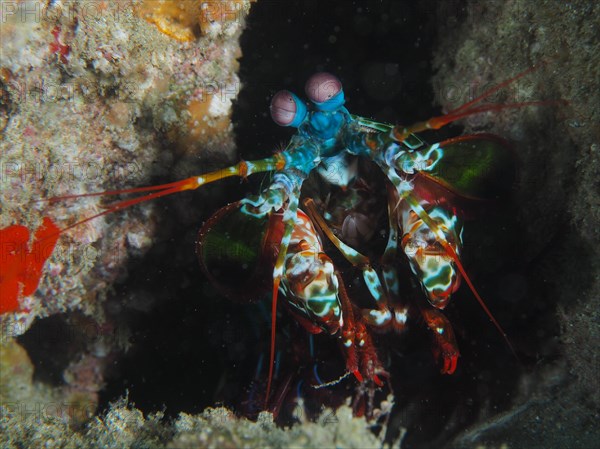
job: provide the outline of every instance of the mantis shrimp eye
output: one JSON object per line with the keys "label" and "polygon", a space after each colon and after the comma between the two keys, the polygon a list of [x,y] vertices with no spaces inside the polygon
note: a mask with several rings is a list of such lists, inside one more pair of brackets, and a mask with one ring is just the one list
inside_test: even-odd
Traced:
{"label": "mantis shrimp eye", "polygon": [[344,97],[342,85],[338,78],[331,74],[324,72],[319,72],[310,77],[305,86],[305,91],[308,98],[316,105],[318,109],[325,110],[331,110],[341,106],[344,102]]}
{"label": "mantis shrimp eye", "polygon": [[276,93],[271,100],[270,110],[271,116],[275,123],[281,126],[288,126],[297,127],[301,124],[305,117],[307,112],[306,105],[295,95],[287,90],[283,90]]}

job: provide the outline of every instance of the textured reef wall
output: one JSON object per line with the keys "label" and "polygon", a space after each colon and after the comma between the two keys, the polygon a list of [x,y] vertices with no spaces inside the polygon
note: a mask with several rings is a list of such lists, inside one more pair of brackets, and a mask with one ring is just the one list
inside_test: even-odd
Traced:
{"label": "textured reef wall", "polygon": [[527,278],[517,275],[499,280],[498,288],[511,291],[516,301],[524,304],[510,320],[514,323],[526,319],[520,334],[512,335],[521,347],[527,347],[526,340],[536,333],[541,344],[531,357],[539,362],[523,372],[513,408],[499,416],[488,410],[481,421],[458,437],[453,447],[470,447],[476,444],[494,445],[505,443],[510,447],[590,447],[598,441],[599,434],[593,423],[598,420],[600,408],[599,346],[600,342],[600,251],[600,40],[600,10],[596,2],[580,1],[566,3],[517,0],[506,2],[486,2],[470,1],[440,8],[440,40],[433,62],[437,72],[433,80],[438,101],[447,111],[460,104],[470,95],[482,92],[492,80],[505,79],[525,68],[541,64],[539,69],[510,87],[508,93],[492,100],[515,102],[562,98],[569,103],[518,109],[513,112],[474,117],[466,121],[467,131],[492,132],[506,137],[514,143],[521,170],[517,196],[519,232],[508,244],[520,248],[514,271],[528,273]]}
{"label": "textured reef wall", "polygon": [[[166,174],[180,178],[231,162],[236,152],[230,117],[232,102],[241,88],[237,74],[240,51],[238,40],[251,4],[247,1],[198,2],[116,1],[1,1],[1,59],[0,150],[1,228],[17,222],[35,230],[47,214],[62,228],[103,210],[97,198],[48,204],[44,199],[71,194],[138,186],[160,181]],[[106,315],[112,283],[126,277],[129,258],[143,256],[152,245],[159,228],[169,229],[169,223],[162,222],[154,204],[149,207],[96,219],[63,235],[49,260],[37,292],[0,314],[1,358],[0,401],[26,407],[50,403],[74,403],[83,411],[75,416],[80,421],[94,412],[104,381],[104,371],[115,351],[128,347],[127,327],[113,320],[120,312],[112,307],[112,316]],[[47,413],[69,418],[69,412],[57,407]],[[35,257],[45,258],[43,245],[33,250]],[[45,382],[40,381],[39,371],[46,372]],[[40,368],[34,377],[33,367]]]}
{"label": "textured reef wall", "polygon": [[[39,199],[76,193],[147,184],[151,178],[174,169],[179,175],[205,169],[206,160],[230,161],[235,153],[230,120],[231,104],[241,85],[236,74],[240,53],[238,41],[249,6],[248,2],[222,2],[231,11],[222,20],[215,10],[202,12],[162,2],[68,2],[3,2],[2,53],[2,226],[17,222],[36,228],[49,204],[30,204]],[[143,253],[149,246],[156,220],[151,206],[139,215],[124,213],[114,220],[97,219],[75,230],[62,239],[55,257],[50,261],[49,273],[38,294],[22,306],[32,312],[19,317],[12,331],[23,334],[35,317],[76,310],[90,316],[99,314],[103,292],[119,275],[129,252]],[[99,210],[98,202],[92,200],[83,206],[64,203],[53,205],[55,220],[72,223]],[[178,15],[195,18],[187,35]],[[109,246],[102,246],[102,237],[108,234],[115,236]],[[104,266],[102,274],[90,269],[97,262]],[[198,32],[197,41],[190,43],[192,32]]]}
{"label": "textured reef wall", "polygon": [[335,420],[331,420],[334,411],[328,409],[314,422],[306,422],[285,430],[276,426],[270,413],[260,414],[256,422],[237,418],[226,408],[209,408],[202,413],[194,416],[183,413],[171,423],[166,424],[161,412],[145,416],[138,410],[127,405],[125,400],[112,405],[106,414],[89,422],[83,431],[76,432],[62,420],[47,418],[41,420],[33,413],[18,419],[5,411],[0,418],[2,448],[41,447],[92,449],[100,447],[137,448],[153,448],[164,447],[174,449],[219,448],[316,448],[381,448],[381,440],[366,429],[365,420],[353,418],[350,407],[343,407],[335,411]]}

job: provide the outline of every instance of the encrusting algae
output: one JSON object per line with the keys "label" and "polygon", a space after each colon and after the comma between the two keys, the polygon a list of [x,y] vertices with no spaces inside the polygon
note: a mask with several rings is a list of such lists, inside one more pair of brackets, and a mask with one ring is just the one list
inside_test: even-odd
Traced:
{"label": "encrusting algae", "polygon": [[229,24],[240,20],[245,13],[243,9],[248,7],[248,1],[240,0],[219,0],[210,2],[198,0],[179,1],[167,0],[143,0],[136,6],[136,14],[153,24],[163,33],[182,42],[191,42],[201,35],[205,35],[215,28],[221,31]]}

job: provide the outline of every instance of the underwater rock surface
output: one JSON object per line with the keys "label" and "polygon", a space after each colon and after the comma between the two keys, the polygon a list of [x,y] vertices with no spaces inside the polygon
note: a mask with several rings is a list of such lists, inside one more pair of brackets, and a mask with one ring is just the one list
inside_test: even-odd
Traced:
{"label": "underwater rock surface", "polygon": [[513,308],[521,335],[508,333],[522,347],[527,348],[527,341],[534,333],[542,343],[531,356],[537,363],[525,365],[510,409],[500,414],[483,410],[481,420],[458,436],[450,447],[498,446],[538,448],[553,447],[592,447],[599,441],[600,433],[596,425],[600,416],[600,242],[600,23],[600,8],[596,2],[578,1],[562,4],[551,1],[478,2],[468,1],[455,10],[460,16],[453,16],[446,7],[440,7],[440,32],[439,46],[433,58],[437,73],[433,79],[437,100],[447,111],[460,104],[473,92],[481,92],[495,80],[508,78],[524,68],[541,65],[539,69],[516,83],[500,101],[515,102],[552,99],[568,101],[544,107],[519,108],[512,112],[482,115],[466,120],[466,131],[492,132],[507,138],[514,144],[521,171],[517,194],[519,233],[508,244],[519,249],[514,271],[530,273],[524,283],[517,276],[499,279],[497,289],[513,288],[515,300],[526,305]]}
{"label": "underwater rock surface", "polygon": [[353,418],[351,408],[344,406],[334,412],[326,409],[316,422],[307,422],[283,429],[276,426],[270,413],[262,413],[256,422],[237,417],[230,411],[224,408],[209,408],[200,414],[194,416],[183,413],[173,422],[166,422],[161,412],[146,416],[139,410],[127,404],[126,399],[113,404],[107,413],[90,421],[82,432],[76,432],[63,420],[46,417],[41,419],[32,412],[24,416],[19,412],[4,411],[0,417],[0,444],[7,449],[16,449],[22,447],[43,447],[85,449],[94,449],[100,447],[137,448],[154,448],[163,447],[175,449],[219,448],[342,448],[353,448],[360,449],[381,447],[382,441],[372,433],[366,430],[368,424],[362,419]]}
{"label": "underwater rock surface", "polygon": [[[0,107],[1,229],[17,222],[35,230],[47,214],[62,228],[104,210],[99,198],[48,203],[48,198],[93,191],[113,190],[155,183],[166,175],[181,177],[230,163],[236,151],[231,121],[232,101],[240,90],[237,59],[240,55],[238,39],[251,3],[247,1],[214,2],[203,10],[199,2],[185,2],[187,7],[167,8],[168,2],[118,0],[109,2],[2,1],[0,73],[2,101]],[[33,295],[20,298],[19,306],[0,315],[1,372],[5,383],[17,366],[36,366],[36,376],[20,376],[29,395],[25,396],[3,382],[0,398],[2,404],[24,404],[71,403],[84,412],[72,421],[86,420],[94,413],[104,381],[105,369],[117,353],[130,346],[128,324],[115,320],[122,301],[108,301],[114,281],[126,279],[130,258],[142,257],[154,243],[159,229],[169,230],[169,222],[163,222],[154,205],[93,220],[62,235],[44,270],[38,290]],[[194,41],[171,37],[182,32],[172,15],[184,14]],[[32,249],[34,257],[46,258],[42,248]],[[57,409],[54,413],[69,421],[69,414]],[[151,9],[161,2],[165,9]],[[148,308],[148,301],[136,308]]]}

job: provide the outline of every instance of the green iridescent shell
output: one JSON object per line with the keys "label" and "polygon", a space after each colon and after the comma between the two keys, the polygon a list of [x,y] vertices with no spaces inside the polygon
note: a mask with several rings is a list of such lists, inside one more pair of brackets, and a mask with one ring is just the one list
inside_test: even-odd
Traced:
{"label": "green iridescent shell", "polygon": [[507,141],[491,134],[479,134],[462,136],[454,139],[450,139],[430,147],[436,151],[437,158],[431,166],[421,170],[420,174],[440,184],[449,190],[461,196],[472,199],[489,200],[498,199],[511,191],[516,178],[516,168],[514,155]]}
{"label": "green iridescent shell", "polygon": [[272,276],[274,264],[278,251],[283,229],[281,215],[273,213],[260,217],[248,215],[241,210],[241,204],[237,202],[221,208],[200,229],[196,246],[196,250],[202,270],[216,287],[226,296],[232,299],[247,301],[260,299],[272,286]]}

